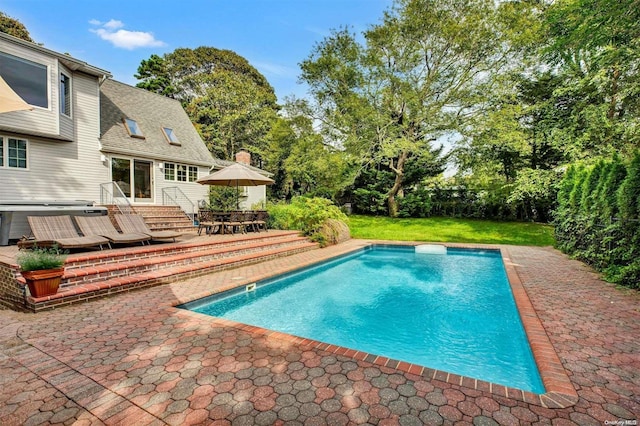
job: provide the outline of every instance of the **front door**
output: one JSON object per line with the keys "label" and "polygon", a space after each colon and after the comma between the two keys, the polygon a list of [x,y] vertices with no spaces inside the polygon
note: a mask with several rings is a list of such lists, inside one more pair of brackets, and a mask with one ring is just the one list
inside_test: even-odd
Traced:
{"label": "front door", "polygon": [[134,202],[148,203],[153,202],[153,163],[149,161],[133,159],[119,158],[112,158],[111,164],[112,180],[117,183],[125,197]]}

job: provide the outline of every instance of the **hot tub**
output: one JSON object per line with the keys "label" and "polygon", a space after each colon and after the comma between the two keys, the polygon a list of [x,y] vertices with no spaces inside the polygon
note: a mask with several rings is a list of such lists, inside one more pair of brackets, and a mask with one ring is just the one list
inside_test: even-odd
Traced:
{"label": "hot tub", "polygon": [[22,200],[18,201],[4,201],[0,202],[0,246],[7,246],[11,240],[18,240],[25,236],[29,236],[31,232],[29,225],[27,221],[27,216],[82,215],[82,216],[95,215],[108,215],[107,208],[100,206],[95,206],[93,202],[80,200],[72,201],[63,201],[55,200],[45,201]]}

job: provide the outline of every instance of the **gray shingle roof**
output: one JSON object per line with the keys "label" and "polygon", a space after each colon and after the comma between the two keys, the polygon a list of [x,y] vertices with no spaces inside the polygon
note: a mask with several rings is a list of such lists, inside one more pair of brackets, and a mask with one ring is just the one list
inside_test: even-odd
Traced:
{"label": "gray shingle roof", "polygon": [[[101,137],[102,151],[112,153],[136,156],[166,161],[170,161],[210,167],[214,165],[214,159],[195,129],[179,101],[168,98],[113,80],[107,79],[101,86],[100,112],[101,116]],[[124,117],[136,120],[145,139],[130,137],[123,121]],[[172,128],[180,143],[180,146],[170,144],[164,136],[163,127]]]}

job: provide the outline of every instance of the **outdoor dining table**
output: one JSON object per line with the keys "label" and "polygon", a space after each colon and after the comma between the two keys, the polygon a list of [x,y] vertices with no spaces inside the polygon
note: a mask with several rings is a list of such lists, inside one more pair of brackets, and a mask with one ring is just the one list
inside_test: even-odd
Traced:
{"label": "outdoor dining table", "polygon": [[207,234],[225,234],[225,228],[227,227],[225,224],[230,222],[231,212],[225,211],[227,212],[222,212],[212,211],[210,216],[212,223],[219,224],[216,226],[212,226],[207,229]]}
{"label": "outdoor dining table", "polygon": [[209,234],[222,234],[229,233],[233,234],[238,232],[242,232],[242,224],[245,220],[243,218],[238,216],[246,213],[239,211],[213,211],[211,214],[212,222],[219,225],[211,227],[207,232]]}

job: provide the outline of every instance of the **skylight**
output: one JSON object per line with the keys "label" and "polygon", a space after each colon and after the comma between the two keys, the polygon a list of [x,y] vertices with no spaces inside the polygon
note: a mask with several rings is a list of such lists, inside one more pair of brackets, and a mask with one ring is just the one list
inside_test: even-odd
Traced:
{"label": "skylight", "polygon": [[175,133],[172,128],[164,127],[163,126],[163,131],[166,138],[170,144],[179,145],[180,145],[180,143]]}
{"label": "skylight", "polygon": [[144,138],[144,136],[138,124],[135,120],[128,118],[124,118],[124,121],[126,125],[126,127],[131,137]]}

